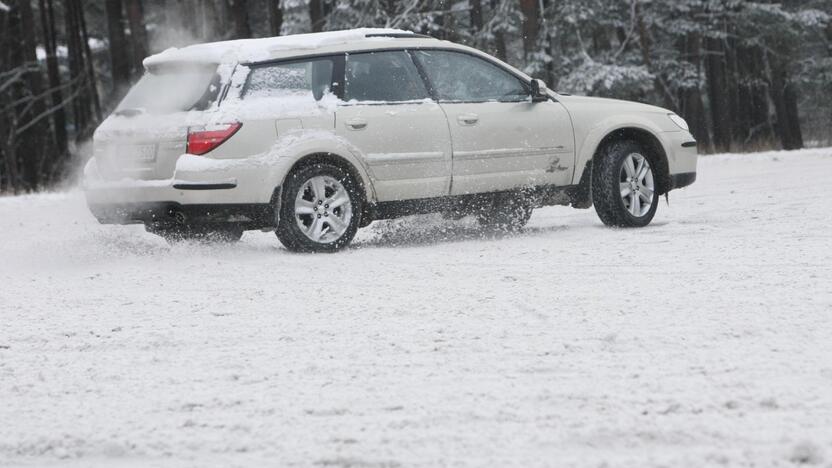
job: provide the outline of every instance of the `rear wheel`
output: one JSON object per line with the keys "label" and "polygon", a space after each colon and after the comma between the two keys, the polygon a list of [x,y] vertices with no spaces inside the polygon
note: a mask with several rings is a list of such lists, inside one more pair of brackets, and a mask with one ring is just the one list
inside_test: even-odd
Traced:
{"label": "rear wheel", "polygon": [[496,194],[492,204],[487,204],[479,209],[477,213],[477,220],[483,226],[494,228],[509,230],[516,230],[521,228],[526,225],[530,218],[533,210],[533,204],[521,193],[511,193]]}
{"label": "rear wheel", "polygon": [[358,185],[351,175],[340,167],[325,163],[320,163],[301,168],[293,172],[288,176],[282,192],[280,211],[276,233],[280,241],[290,250],[304,252],[330,252],[338,250],[348,245],[355,235],[361,221],[361,215],[363,208]]}
{"label": "rear wheel", "polygon": [[650,223],[656,212],[659,198],[656,192],[656,177],[649,157],[639,144],[633,141],[619,141],[609,146],[594,164],[592,178],[592,198],[597,213],[602,222],[608,226],[625,227],[643,227]]}

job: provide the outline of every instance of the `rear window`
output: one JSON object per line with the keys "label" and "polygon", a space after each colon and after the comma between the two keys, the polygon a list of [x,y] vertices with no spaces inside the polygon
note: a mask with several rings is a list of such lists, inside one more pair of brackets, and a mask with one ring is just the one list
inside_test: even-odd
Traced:
{"label": "rear window", "polygon": [[216,66],[170,66],[149,71],[135,84],[116,108],[116,114],[128,114],[136,112],[144,112],[154,114],[165,114],[193,110],[204,110],[210,107],[216,100],[219,95],[221,85],[219,76],[216,72]]}
{"label": "rear window", "polygon": [[305,97],[319,101],[330,89],[332,81],[334,64],[332,58],[322,58],[305,61],[264,65],[252,68],[249,74],[243,95],[243,99],[254,98],[268,98]]}

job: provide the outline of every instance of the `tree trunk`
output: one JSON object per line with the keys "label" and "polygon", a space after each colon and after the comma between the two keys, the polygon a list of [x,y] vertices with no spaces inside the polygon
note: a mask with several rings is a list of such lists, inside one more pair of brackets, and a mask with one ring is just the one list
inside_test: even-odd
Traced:
{"label": "tree trunk", "polygon": [[[502,61],[507,61],[507,51],[504,31],[498,27],[498,29],[494,30],[494,40],[495,44],[494,49],[494,55]],[[498,11],[500,0],[491,0],[491,5],[492,15],[496,15]]]}
{"label": "tree trunk", "polygon": [[460,40],[458,35],[456,32],[456,19],[455,15],[451,13],[452,2],[445,0],[441,0],[439,9],[441,13],[439,17],[444,33],[443,34],[443,38],[450,41],[459,42]]}
{"label": "tree trunk", "polygon": [[[826,39],[827,43],[828,58],[832,60],[832,20],[827,25],[825,32]],[[827,96],[832,96],[832,80],[829,80],[824,87],[824,90],[827,91]],[[828,119],[827,123],[830,129],[832,126],[832,106],[829,106],[828,111]],[[830,136],[827,136],[827,141],[829,141]]]}
{"label": "tree trunk", "polygon": [[142,2],[141,0],[127,0],[127,14],[130,27],[130,41],[132,45],[132,60],[133,64],[132,71],[134,77],[142,76],[144,69],[142,63],[143,59],[148,55],[148,42]]}
{"label": "tree trunk", "polygon": [[474,46],[479,46],[480,36],[483,27],[482,0],[469,0],[470,12],[470,18],[471,34],[473,38],[472,42]]}
{"label": "tree trunk", "polygon": [[[86,59],[85,61],[87,77],[86,81],[88,90],[90,94],[95,114],[96,122],[102,121],[102,112],[98,94],[97,85],[93,62],[93,56],[90,49],[89,40],[82,2],[77,0],[77,6],[78,22],[80,26],[82,49]],[[91,136],[94,126],[90,126],[89,135],[82,133],[76,136],[78,138],[84,138]]]}
{"label": "tree trunk", "polygon": [[[63,93],[60,88],[61,82],[56,51],[57,46],[53,2],[52,0],[40,0],[39,4],[42,28],[45,45],[46,59],[49,87],[52,90],[50,94],[52,107],[55,109],[52,115],[53,129],[59,166],[65,165],[68,156],[68,140],[65,108],[62,104],[63,98]],[[57,170],[62,170],[62,167],[56,167]]]}
{"label": "tree trunk", "polygon": [[70,74],[70,81],[75,83],[70,92],[78,91],[78,95],[74,100],[73,122],[76,130],[75,141],[81,141],[91,136],[94,127],[93,110],[98,121],[101,117],[101,110],[96,88],[83,10],[83,3],[79,0],[67,0],[65,4],[66,33],[67,37]]}
{"label": "tree trunk", "polygon": [[268,6],[270,33],[273,36],[280,36],[283,22],[283,11],[281,3],[281,0],[267,0]]}
{"label": "tree trunk", "polygon": [[[43,79],[37,59],[34,16],[30,0],[17,0],[17,6],[20,17],[20,45],[23,62],[32,66],[31,70],[24,75],[22,90],[36,99],[28,110],[17,116],[23,125],[47,110],[43,102],[39,97],[43,91]],[[21,174],[26,190],[35,190],[40,186],[42,179],[43,158],[48,148],[44,141],[43,135],[48,132],[44,120],[18,135],[20,142],[18,154],[21,159]]]}
{"label": "tree trunk", "polygon": [[770,57],[771,71],[771,78],[770,95],[775,107],[777,129],[782,148],[788,150],[799,149],[803,147],[803,141],[797,105],[797,95],[794,84],[790,80],[788,76],[788,65],[785,60],[777,57]]}
{"label": "tree trunk", "polygon": [[635,8],[636,24],[638,31],[638,40],[643,62],[646,68],[655,76],[654,81],[654,87],[661,95],[667,108],[676,111],[678,106],[664,78],[661,74],[657,73],[654,69],[651,54],[651,50],[652,42],[640,8],[637,3]]}
{"label": "tree trunk", "polygon": [[218,3],[213,0],[199,0],[199,10],[200,16],[197,26],[197,38],[202,41],[211,41],[228,38],[228,33],[219,33],[226,30],[225,22],[230,13],[227,2],[224,0]]}
{"label": "tree trunk", "polygon": [[[83,59],[83,55],[80,44],[80,27],[77,20],[78,16],[76,12],[78,5],[77,0],[67,0],[65,6],[65,32],[67,44],[69,71],[69,82],[76,83],[84,72]],[[85,127],[88,119],[88,113],[89,107],[85,101],[86,97],[85,93],[80,93],[73,102],[73,117],[72,122],[77,130]],[[75,87],[79,84],[75,84],[68,92],[73,92]]]}
{"label": "tree trunk", "polygon": [[129,85],[130,77],[130,67],[128,46],[124,28],[124,20],[122,12],[122,0],[106,0],[105,5],[107,20],[109,43],[109,50],[111,62],[111,69],[113,84],[113,88],[112,93],[116,100],[120,98]]}
{"label": "tree trunk", "polygon": [[697,78],[695,86],[680,89],[680,114],[689,122],[691,132],[699,144],[700,148],[707,152],[713,152],[701,90],[701,39],[697,33],[688,33],[682,40],[680,51],[686,60],[695,66],[697,73]]}
{"label": "tree trunk", "polygon": [[309,13],[311,28],[313,32],[322,32],[325,24],[324,9],[323,0],[310,0],[309,5]]}
{"label": "tree trunk", "polygon": [[774,139],[774,134],[769,115],[768,90],[766,82],[763,78],[765,74],[762,55],[763,51],[759,46],[746,46],[739,44],[736,39],[730,39],[731,50],[732,68],[736,78],[736,90],[737,94],[736,109],[732,120],[735,124],[734,131],[734,136],[739,144],[744,147],[760,148],[770,146]]}
{"label": "tree trunk", "polygon": [[437,31],[436,36],[438,39],[445,40],[450,40],[450,26],[448,22],[451,18],[446,13],[449,9],[449,0],[437,0],[434,4],[434,13],[432,19],[434,26],[435,24],[434,30]]}
{"label": "tree trunk", "polygon": [[[18,120],[17,109],[12,109],[0,115],[0,150],[3,156],[3,176],[4,186],[0,187],[5,191],[17,192],[21,182],[18,172],[18,156],[17,147],[18,143],[15,134]],[[21,23],[19,11],[15,8],[7,10],[0,10],[0,14],[3,20],[3,27],[0,31],[3,40],[0,51],[3,55],[0,64],[0,71],[9,71],[24,65],[24,57],[20,48]],[[20,88],[16,83],[13,88],[7,90],[12,101],[20,95],[14,87]]]}
{"label": "tree trunk", "polygon": [[713,38],[706,38],[706,47],[707,57],[705,61],[709,100],[713,130],[713,141],[714,149],[718,152],[729,151],[732,138],[729,106],[730,106],[727,90],[727,70],[724,44],[721,39]]}
{"label": "tree trunk", "polygon": [[231,0],[230,6],[231,14],[233,20],[235,35],[235,39],[252,38],[252,32],[250,27],[247,4],[247,0]]}
{"label": "tree trunk", "polygon": [[523,42],[524,58],[528,60],[530,54],[534,52],[536,48],[539,28],[539,0],[519,0],[519,4],[522,15],[522,35]]}
{"label": "tree trunk", "polygon": [[786,115],[785,125],[791,127],[790,131],[791,139],[787,146],[784,141],[785,149],[799,149],[804,147],[803,138],[800,123],[797,87],[791,80],[787,78],[784,91],[784,95]]}

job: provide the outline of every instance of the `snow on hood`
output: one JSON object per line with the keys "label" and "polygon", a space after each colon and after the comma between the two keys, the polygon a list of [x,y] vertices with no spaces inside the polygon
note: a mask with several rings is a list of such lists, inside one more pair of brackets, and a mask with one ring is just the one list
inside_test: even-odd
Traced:
{"label": "snow on hood", "polygon": [[363,40],[370,34],[412,34],[412,32],[398,29],[380,28],[361,28],[349,30],[302,34],[254,39],[243,39],[191,45],[183,48],[170,48],[160,53],[145,58],[142,65],[146,68],[169,62],[221,63],[242,62],[250,62],[269,59],[275,52],[291,50],[311,50],[326,46],[354,41]]}

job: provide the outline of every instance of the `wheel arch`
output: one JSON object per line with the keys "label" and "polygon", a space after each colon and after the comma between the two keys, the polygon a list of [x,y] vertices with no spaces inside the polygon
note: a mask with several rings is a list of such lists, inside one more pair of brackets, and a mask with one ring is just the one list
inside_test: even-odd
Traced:
{"label": "wheel arch", "polygon": [[375,202],[376,196],[369,173],[359,150],[344,140],[329,132],[307,130],[286,135],[276,142],[263,162],[264,176],[263,182],[269,193],[262,193],[265,199],[275,200],[290,173],[300,167],[310,164],[326,162],[342,168],[352,175],[362,190],[365,201],[369,204]]}
{"label": "wheel arch", "polygon": [[648,154],[646,155],[655,168],[657,180],[657,193],[661,195],[671,190],[671,182],[667,152],[656,133],[649,129],[637,126],[622,126],[609,131],[601,137],[589,156],[585,159],[585,163],[580,174],[579,184],[589,183],[592,166],[602,152],[611,144],[618,141],[632,140],[638,143]]}
{"label": "wheel arch", "polygon": [[271,201],[272,205],[276,207],[275,216],[279,213],[279,205],[282,201],[282,190],[287,177],[297,170],[317,164],[329,164],[341,168],[351,175],[358,185],[364,203],[363,216],[367,216],[369,208],[375,201],[374,191],[369,178],[365,169],[350,157],[342,154],[351,154],[348,152],[315,151],[298,157],[293,160],[281,171],[282,175],[274,185]]}
{"label": "wheel arch", "polygon": [[290,174],[299,169],[318,164],[330,164],[340,168],[348,172],[353,178],[359,186],[365,202],[371,200],[369,189],[369,179],[365,177],[365,174],[346,158],[338,154],[329,152],[315,152],[298,158],[289,168],[280,184],[282,186],[285,180]]}

